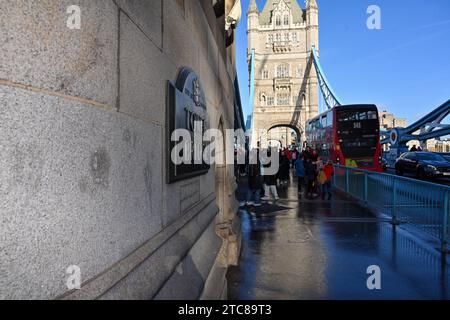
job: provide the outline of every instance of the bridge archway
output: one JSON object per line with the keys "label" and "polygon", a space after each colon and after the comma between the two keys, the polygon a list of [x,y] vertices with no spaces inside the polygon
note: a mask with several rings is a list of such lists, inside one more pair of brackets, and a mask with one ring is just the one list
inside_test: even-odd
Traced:
{"label": "bridge archway", "polygon": [[302,133],[301,129],[291,124],[286,124],[281,123],[277,124],[271,125],[267,131],[267,138],[270,146],[270,141],[279,141],[282,148],[289,147],[293,145],[300,146],[301,142]]}
{"label": "bridge archway", "polygon": [[269,138],[268,141],[270,147],[279,149],[283,148],[283,141],[275,139],[273,139]]}
{"label": "bridge archway", "polygon": [[[295,144],[301,147],[305,137],[305,132],[304,128],[300,125],[300,121],[292,121],[292,117],[288,119],[274,119],[267,121],[260,121],[256,123],[253,129],[252,140],[252,146],[257,147],[265,148],[269,147],[269,142],[276,140],[281,141],[285,141],[282,147],[286,147],[286,138],[288,139],[288,146],[292,145],[291,137],[289,136],[282,140],[279,136],[269,134],[275,129],[284,128],[288,129],[288,134],[293,131],[295,133],[294,136]],[[267,117],[271,117],[268,114]]]}

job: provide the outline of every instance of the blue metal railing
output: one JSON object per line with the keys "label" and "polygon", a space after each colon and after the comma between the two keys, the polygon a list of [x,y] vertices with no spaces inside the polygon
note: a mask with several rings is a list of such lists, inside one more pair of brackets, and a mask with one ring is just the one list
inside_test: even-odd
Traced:
{"label": "blue metal railing", "polygon": [[320,63],[315,47],[312,47],[312,53],[313,61],[316,71],[321,92],[328,109],[332,109],[333,107],[342,105],[341,100],[337,96],[326,76]]}
{"label": "blue metal railing", "polygon": [[394,224],[409,224],[440,241],[442,250],[447,252],[447,246],[450,242],[450,187],[408,178],[356,169],[336,165],[335,169],[334,184],[336,188],[363,202],[369,206],[389,216]]}

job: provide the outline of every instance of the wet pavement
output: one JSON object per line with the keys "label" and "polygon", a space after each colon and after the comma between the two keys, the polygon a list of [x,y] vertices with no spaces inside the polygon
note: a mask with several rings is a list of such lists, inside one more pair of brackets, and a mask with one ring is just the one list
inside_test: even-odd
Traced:
{"label": "wet pavement", "polygon": [[[280,195],[281,200],[275,204],[271,203],[260,208],[242,208],[239,213],[242,221],[242,249],[239,266],[231,268],[228,274],[228,291],[230,300],[292,300],[329,299],[333,300],[350,299],[378,300],[383,299],[450,299],[450,260],[421,237],[414,235],[402,227],[395,227],[373,213],[344,197],[336,194],[330,202],[319,200],[298,201],[296,183],[292,178],[290,189]],[[367,281],[370,276],[367,272],[368,267],[373,265],[381,267],[381,290],[368,290]],[[238,192],[238,198],[242,199],[246,184],[244,179]]]}

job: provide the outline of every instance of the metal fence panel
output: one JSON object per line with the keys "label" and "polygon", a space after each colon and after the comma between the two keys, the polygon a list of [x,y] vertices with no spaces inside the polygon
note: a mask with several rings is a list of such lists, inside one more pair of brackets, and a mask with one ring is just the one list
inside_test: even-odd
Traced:
{"label": "metal fence panel", "polygon": [[377,209],[381,212],[390,216],[394,223],[406,223],[414,226],[423,232],[440,240],[444,250],[450,241],[449,237],[450,229],[450,187],[412,179],[381,173],[372,172],[340,166],[335,166],[335,187],[343,191],[356,199],[364,202],[369,206]]}

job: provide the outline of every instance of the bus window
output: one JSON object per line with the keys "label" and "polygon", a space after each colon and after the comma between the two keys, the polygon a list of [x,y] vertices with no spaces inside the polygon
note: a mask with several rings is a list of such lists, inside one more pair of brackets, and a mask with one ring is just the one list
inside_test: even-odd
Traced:
{"label": "bus window", "polygon": [[332,127],[333,125],[333,112],[329,112],[327,115],[327,127]]}
{"label": "bus window", "polygon": [[376,111],[368,111],[368,119],[371,120],[376,120],[378,119],[378,115]]}
{"label": "bus window", "polygon": [[326,116],[323,116],[321,120],[321,126],[322,128],[326,128],[327,126],[327,120]]}
{"label": "bus window", "polygon": [[349,121],[349,113],[345,112],[340,112],[339,114],[338,112],[338,117],[337,117],[339,122],[344,122]]}
{"label": "bus window", "polygon": [[365,112],[360,112],[358,116],[359,118],[358,120],[364,121],[362,120],[367,120],[367,113]]}

